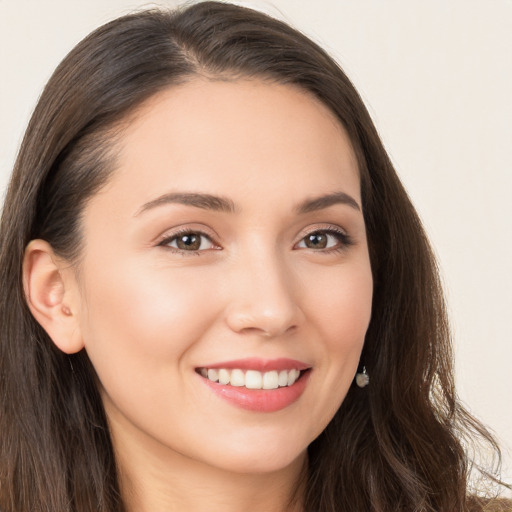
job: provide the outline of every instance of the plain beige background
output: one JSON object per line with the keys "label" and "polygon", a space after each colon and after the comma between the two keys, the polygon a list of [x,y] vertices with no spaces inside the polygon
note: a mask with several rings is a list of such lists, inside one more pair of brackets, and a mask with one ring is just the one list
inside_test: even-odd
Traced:
{"label": "plain beige background", "polygon": [[[338,59],[364,98],[391,157],[423,219],[439,258],[451,313],[456,347],[457,380],[462,401],[495,431],[505,448],[505,475],[510,483],[512,474],[512,290],[512,0],[275,0],[271,1],[242,1],[237,3],[262,9],[291,23],[308,34]],[[102,23],[141,6],[155,5],[134,0],[0,0],[0,191],[2,195],[26,124],[41,90],[56,65],[79,40]],[[158,5],[173,6],[177,3],[167,0]]]}

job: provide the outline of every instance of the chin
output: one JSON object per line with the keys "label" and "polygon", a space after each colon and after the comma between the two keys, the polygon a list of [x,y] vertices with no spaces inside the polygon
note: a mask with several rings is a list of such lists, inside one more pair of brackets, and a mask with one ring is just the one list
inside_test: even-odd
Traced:
{"label": "chin", "polygon": [[216,466],[227,471],[239,474],[261,474],[276,473],[296,464],[298,471],[306,461],[307,453],[306,449],[300,452],[287,453],[280,450],[276,450],[272,453],[267,450],[263,451],[260,450],[254,453],[237,453],[226,457],[221,461],[217,461]]}

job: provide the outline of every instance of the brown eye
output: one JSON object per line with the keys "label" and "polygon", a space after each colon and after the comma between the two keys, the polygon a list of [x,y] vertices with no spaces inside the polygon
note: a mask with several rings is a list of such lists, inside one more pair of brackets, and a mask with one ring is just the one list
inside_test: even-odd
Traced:
{"label": "brown eye", "polygon": [[177,247],[183,250],[199,250],[201,243],[201,238],[199,235],[191,233],[192,234],[185,234],[180,236],[176,239]]}
{"label": "brown eye", "polygon": [[304,238],[305,246],[312,249],[323,249],[327,247],[328,241],[328,236],[324,233],[319,232],[317,233],[309,234]]}
{"label": "brown eye", "polygon": [[328,251],[332,249],[333,250],[344,248],[352,243],[351,239],[347,234],[333,230],[322,230],[309,233],[297,244],[297,248],[303,249],[324,250]]}
{"label": "brown eye", "polygon": [[199,232],[186,232],[175,235],[163,241],[160,245],[170,247],[182,251],[189,252],[205,250],[213,248],[214,245],[208,236]]}

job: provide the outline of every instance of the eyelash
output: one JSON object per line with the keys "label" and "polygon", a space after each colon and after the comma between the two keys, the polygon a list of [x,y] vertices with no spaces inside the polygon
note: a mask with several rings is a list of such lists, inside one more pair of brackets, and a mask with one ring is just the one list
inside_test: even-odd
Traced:
{"label": "eyelash", "polygon": [[[333,236],[338,240],[338,244],[334,247],[316,250],[310,248],[312,251],[324,254],[334,254],[345,250],[354,244],[353,240],[348,234],[341,230],[330,226],[329,228],[317,229],[304,234],[298,243],[303,242],[309,236],[323,234],[329,236]],[[200,230],[195,230],[186,228],[176,232],[171,235],[166,237],[160,241],[157,245],[178,254],[184,255],[199,255],[206,250],[211,250],[213,249],[186,250],[175,247],[171,247],[169,244],[185,235],[196,235],[207,238],[214,247],[213,250],[220,250],[220,247],[216,245],[211,236]]]}

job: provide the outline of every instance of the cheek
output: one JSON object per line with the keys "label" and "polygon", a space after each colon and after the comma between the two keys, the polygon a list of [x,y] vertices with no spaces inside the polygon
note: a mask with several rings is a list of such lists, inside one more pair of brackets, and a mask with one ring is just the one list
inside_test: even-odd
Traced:
{"label": "cheek", "polygon": [[340,268],[319,280],[318,274],[315,279],[317,292],[310,295],[310,309],[314,327],[319,336],[319,341],[325,356],[316,374],[321,390],[318,394],[315,406],[319,424],[323,429],[334,415],[344,399],[352,382],[357,369],[371,315],[373,283],[369,262],[362,259],[360,264]]}
{"label": "cheek", "polygon": [[322,338],[333,353],[357,351],[362,345],[370,321],[373,289],[373,281],[369,262],[366,258],[362,258],[354,264],[334,268],[323,274],[316,273],[311,283],[304,283],[305,297],[307,296],[307,303],[316,327],[323,334]]}
{"label": "cheek", "polygon": [[153,378],[164,372],[167,377],[175,374],[187,352],[201,336],[203,331],[216,315],[211,302],[205,294],[201,279],[192,278],[187,272],[166,272],[152,266],[118,265],[105,266],[113,270],[106,275],[94,270],[88,274],[95,277],[86,283],[86,310],[83,315],[82,330],[87,351],[104,386],[128,379],[128,383],[143,379]]}

